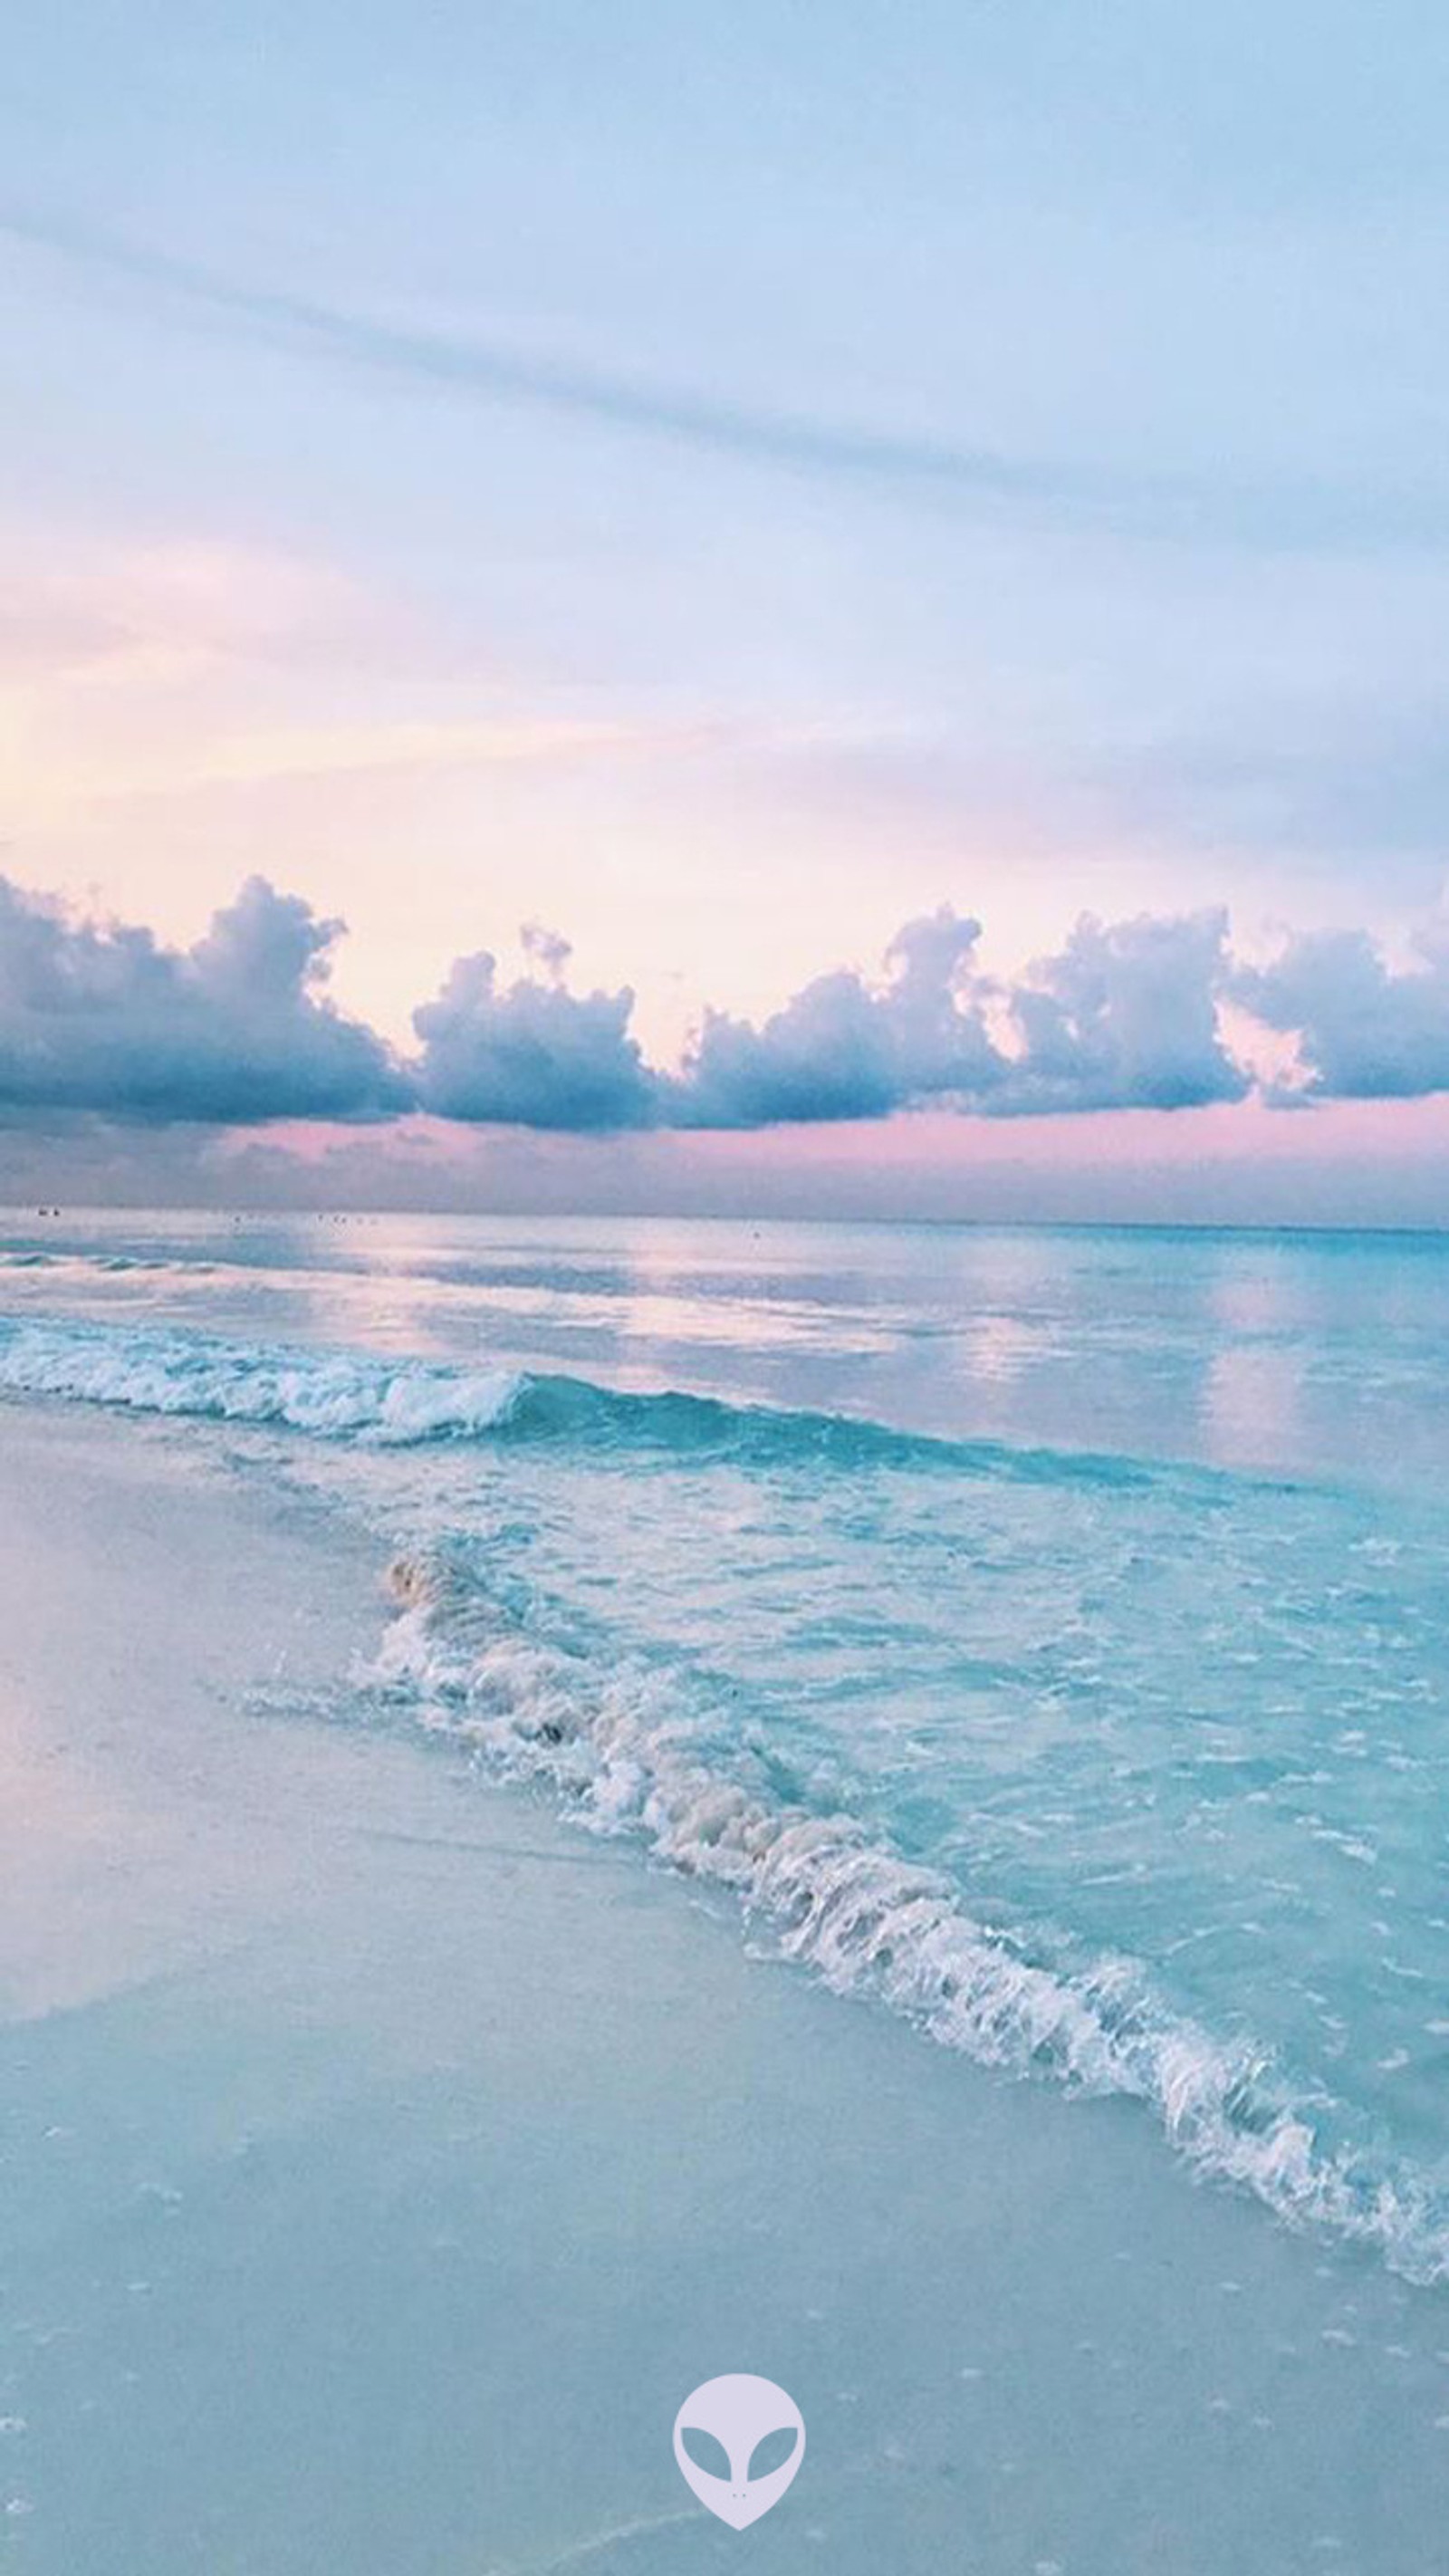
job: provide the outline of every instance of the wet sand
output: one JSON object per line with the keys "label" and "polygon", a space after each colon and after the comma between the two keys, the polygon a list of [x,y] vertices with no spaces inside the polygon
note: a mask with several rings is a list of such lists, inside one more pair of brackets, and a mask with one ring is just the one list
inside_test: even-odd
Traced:
{"label": "wet sand", "polygon": [[[741,1954],[737,1922],[625,1849],[588,1839],[439,1750],[354,1722],[346,1677],[385,1619],[376,1553],[363,1536],[189,1432],[0,1409],[0,2101],[4,2122],[4,2302],[0,2317],[0,2531],[17,2576],[529,2576],[683,2576],[728,2565],[852,2576],[1228,2575],[1440,2576],[1449,2517],[1449,2296],[1396,2283],[1372,2258],[1287,2235],[1257,2207],[1194,2185],[1129,2103],[1083,2103],[982,2073],[878,2014]],[[764,2372],[792,2390],[809,2425],[808,2460],[780,2510],[742,2537],[708,2520],[683,2487],[669,2451],[674,2409],[695,2383],[731,2368]]]}

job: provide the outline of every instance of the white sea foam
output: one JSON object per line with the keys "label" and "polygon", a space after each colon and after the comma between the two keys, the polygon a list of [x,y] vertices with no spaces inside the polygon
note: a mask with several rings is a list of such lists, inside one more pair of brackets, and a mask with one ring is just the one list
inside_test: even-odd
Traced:
{"label": "white sea foam", "polygon": [[0,1341],[0,1388],[145,1412],[284,1426],[325,1437],[351,1437],[384,1445],[475,1435],[505,1420],[526,1381],[511,1370],[472,1371],[323,1350],[283,1352],[178,1333],[117,1331],[77,1323],[7,1325]]}
{"label": "white sea foam", "polygon": [[[403,1577],[404,1607],[386,1654],[387,1675],[428,1723],[461,1736],[504,1768],[547,1777],[597,1829],[638,1834],[670,1865],[733,1890],[758,1930],[840,1991],[873,1993],[942,2042],[1000,2066],[1044,2071],[1079,2089],[1127,2095],[1149,2106],[1171,2141],[1202,2171],[1230,2177],[1286,2216],[1320,2221],[1375,2244],[1416,2278],[1449,2276],[1445,2190],[1405,2153],[1379,2148],[1361,2105],[1314,2098],[1312,2079],[1280,2080],[1267,2052],[1212,2031],[1238,2028],[1233,1997],[1175,2010],[1140,1962],[1047,1930],[1006,1930],[977,1919],[964,1881],[911,1861],[892,1841],[888,1804],[878,1831],[853,1813],[820,1813],[815,1789],[790,1790],[729,1726],[702,1722],[689,1687],[654,1663],[590,1661],[497,1614],[468,1569],[443,1554]],[[560,1376],[541,1377],[309,1346],[288,1349],[182,1330],[0,1317],[0,1390],[160,1414],[276,1427],[353,1447],[400,1447],[474,1438],[554,1443],[600,1453],[788,1472],[798,1501],[800,1467],[819,1468],[845,1494],[880,1468],[1140,1497],[1224,1501],[1222,1485],[1180,1469],[919,1438],[856,1419],[737,1406],[680,1392],[639,1395]],[[1383,1838],[1327,1826],[1315,1807],[1296,1824],[1358,1878]],[[1332,1776],[1317,1759],[1280,1781],[1328,1789]],[[1199,1769],[1216,1758],[1206,1735],[1196,1749]]]}
{"label": "white sea foam", "polygon": [[188,1329],[0,1316],[0,1391],[89,1402],[135,1411],[272,1424],[326,1438],[402,1444],[475,1437],[505,1428],[512,1434],[675,1453],[729,1455],[761,1466],[814,1461],[844,1469],[893,1465],[1015,1482],[1138,1488],[1167,1478],[1200,1486],[1205,1471],[1148,1467],[1129,1460],[912,1434],[861,1417],[747,1405],[675,1389],[636,1393],[564,1374],[472,1369],[318,1345],[285,1346],[230,1340]]}
{"label": "white sea foam", "polygon": [[423,1725],[467,1745],[505,1775],[546,1781],[596,1831],[637,1836],[674,1869],[732,1890],[757,1930],[840,1993],[875,1996],[939,2042],[996,2068],[1053,2076],[1080,2092],[1131,2097],[1149,2107],[1174,2147],[1204,2174],[1238,2184],[1292,2223],[1320,2225],[1377,2247],[1396,2269],[1417,2280],[1449,2278],[1449,2226],[1429,2190],[1407,2175],[1320,2149],[1310,2113],[1279,2096],[1265,2052],[1221,2041],[1161,2003],[1140,1963],[1119,1955],[1053,1963],[1047,1946],[975,1921],[947,1877],[907,1860],[853,1817],[778,1803],[745,1757],[722,1754],[667,1672],[628,1662],[602,1666],[521,1629],[445,1559],[400,1559],[391,1580],[401,1607],[387,1634],[372,1678],[408,1703]]}

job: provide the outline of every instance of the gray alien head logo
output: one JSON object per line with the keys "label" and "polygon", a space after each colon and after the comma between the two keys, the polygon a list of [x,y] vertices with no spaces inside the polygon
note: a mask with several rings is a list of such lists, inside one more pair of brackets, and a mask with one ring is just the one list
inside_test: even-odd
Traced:
{"label": "gray alien head logo", "polygon": [[[686,2399],[676,2418],[673,2439],[676,2460],[689,2487],[711,2512],[735,2529],[745,2529],[776,2504],[793,2481],[805,2452],[805,2428],[799,2409],[784,2390],[768,2379],[746,2374],[730,2374],[707,2381]],[[727,2476],[700,2466],[685,2447],[685,2432],[704,2434],[729,2463]],[[794,2435],[792,2446],[781,2461],[779,2442],[770,2436]],[[759,2474],[750,2474],[756,2457],[768,2443]]]}

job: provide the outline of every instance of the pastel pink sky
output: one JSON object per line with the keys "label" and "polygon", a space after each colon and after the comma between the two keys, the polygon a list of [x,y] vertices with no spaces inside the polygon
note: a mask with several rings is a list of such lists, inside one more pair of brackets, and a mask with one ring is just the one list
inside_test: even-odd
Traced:
{"label": "pastel pink sky", "polygon": [[[259,45],[247,14],[159,4],[141,11],[31,12],[0,107],[8,364],[0,538],[0,872],[9,884],[154,933],[175,1007],[147,1057],[144,1003],[31,964],[46,935],[20,910],[0,972],[0,1190],[159,1194],[315,1186],[650,1202],[720,1195],[966,1212],[1205,1208],[1432,1215],[1443,1178],[1443,1111],[1410,1098],[1449,1082],[1449,782],[1442,643],[1449,624],[1445,174],[1436,46],[1422,7],[1391,0],[1370,14],[1228,0],[1215,12],[923,9],[766,10],[633,10],[626,40],[597,7],[354,11],[295,0],[284,46]],[[164,1074],[216,997],[185,959],[253,876],[350,929],[331,962],[336,1005],[400,1051],[459,959],[491,951],[510,990],[526,922],[570,941],[572,992],[635,993],[632,1033],[665,1080],[635,1112],[644,1130],[707,1007],[747,1030],[692,1109],[743,1124],[877,1102],[867,1126],[599,1135],[522,1133],[353,1125],[304,1166],[288,1133],[191,1135]],[[1041,1081],[1014,1102],[1226,1098],[1239,1068],[1381,1103],[1001,1119],[887,1109],[952,1093],[920,993],[881,1032],[881,962],[900,927],[942,911],[981,922],[974,993],[1028,993]],[[507,1093],[496,1011],[452,1009],[440,1080],[375,1084],[354,1115],[418,1100],[480,1122]],[[1079,920],[1145,926],[1103,1011]],[[1143,951],[1225,910],[1231,931],[1175,985]],[[256,1095],[212,1087],[217,1118],[311,1104],[271,1057]],[[762,1046],[761,1025],[838,969],[867,979],[837,1018],[817,1000]],[[852,1018],[898,1083],[837,1082]],[[267,1014],[225,995],[234,1077]],[[820,1084],[792,1089],[801,1024],[825,1021]],[[269,1025],[317,1039],[312,986],[282,996]]]}
{"label": "pastel pink sky", "polygon": [[1131,1112],[996,1122],[925,1110],[876,1121],[746,1134],[654,1135],[605,1140],[479,1132],[416,1116],[364,1145],[332,1125],[296,1121],[257,1135],[239,1130],[210,1148],[198,1177],[197,1195],[224,1203],[234,1196],[262,1203],[577,1209],[853,1217],[882,1215],[1010,1221],[1441,1225],[1449,1202],[1449,1098],[1406,1102],[1333,1102],[1289,1113],[1253,1101],[1174,1114]]}
{"label": "pastel pink sky", "polygon": [[[797,695],[787,708],[734,693],[723,706],[687,683],[643,688],[508,659],[487,637],[443,621],[403,586],[372,588],[323,562],[200,536],[166,543],[37,542],[11,530],[0,651],[1,820],[15,877],[189,944],[253,869],[348,921],[334,974],[337,999],[398,1042],[457,954],[482,945],[515,956],[519,923],[542,918],[571,938],[581,983],[635,988],[638,1032],[652,1053],[673,1056],[706,1002],[758,1016],[828,966],[875,964],[902,919],[950,899],[987,916],[986,955],[1005,971],[1059,940],[1077,897],[1110,914],[1151,906],[1162,895],[1163,860],[1151,841],[1113,838],[1109,813],[1032,783],[1023,754],[942,786],[907,720]],[[1245,933],[1267,937],[1273,914],[1249,894]],[[1318,901],[1317,915],[1350,918],[1353,904]]]}
{"label": "pastel pink sky", "polygon": [[[1236,883],[1238,949],[1267,955],[1282,929],[1281,878],[1264,901],[1242,854],[1172,856],[1156,831],[1114,826],[1109,799],[1034,788],[1023,750],[942,782],[882,714],[740,699],[715,707],[700,688],[586,683],[540,658],[524,669],[400,585],[372,585],[322,561],[218,537],[42,546],[12,529],[6,615],[0,629],[0,723],[9,860],[24,881],[189,945],[253,866],[348,920],[332,986],[340,1005],[406,1045],[412,1012],[463,951],[485,944],[521,964],[516,925],[540,917],[572,938],[576,983],[635,988],[637,1033],[655,1061],[673,1061],[707,1003],[760,1018],[824,968],[876,965],[904,915],[950,899],[986,915],[983,960],[1007,974],[1060,939],[1082,900],[1109,915]],[[1433,1222],[1449,1157],[1449,1103],[1336,1101],[1291,1114],[1253,1102],[1171,1115],[1140,1112],[990,1121],[935,1111],[819,1128],[627,1140],[499,1139],[412,1118],[393,1136],[291,1125],[222,1138],[168,1188],[224,1193],[230,1172],[291,1197],[302,1171],[356,1201],[370,1162],[383,1197],[787,1207],[911,1213],[1285,1215],[1348,1221],[1360,1187],[1381,1216]],[[1364,903],[1348,882],[1311,888],[1297,910],[1319,925],[1358,921]],[[138,1175],[116,1179],[128,1148],[82,1168],[141,1196],[152,1148],[133,1141]],[[1282,1070],[1292,1046],[1259,1029],[1247,1050],[1264,1075]],[[1392,954],[1412,927],[1392,910],[1376,924]],[[41,1165],[13,1149],[0,1156],[20,1187]]]}

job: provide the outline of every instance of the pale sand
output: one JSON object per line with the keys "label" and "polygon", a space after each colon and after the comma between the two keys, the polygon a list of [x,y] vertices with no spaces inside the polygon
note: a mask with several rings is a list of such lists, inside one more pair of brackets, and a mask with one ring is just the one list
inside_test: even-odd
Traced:
{"label": "pale sand", "polygon": [[[385,1614],[370,1546],[225,1462],[225,1436],[0,1410],[0,2105],[4,2121],[0,2478],[6,2576],[542,2576],[547,2568],[674,2576],[726,2567],[835,2576],[1273,2576],[1291,2570],[1442,2576],[1449,2528],[1449,2296],[1406,2289],[1363,2260],[1282,2234],[1257,2207],[1191,2184],[1142,2116],[987,2077],[878,2015],[748,1959],[731,1915],[413,1741],[244,1706],[251,1684],[333,1685]],[[677,2478],[668,2441],[676,2404],[698,2380],[733,2367],[768,2372],[792,2389],[809,2425],[807,2462],[780,2511],[742,2537],[707,2520]]]}

